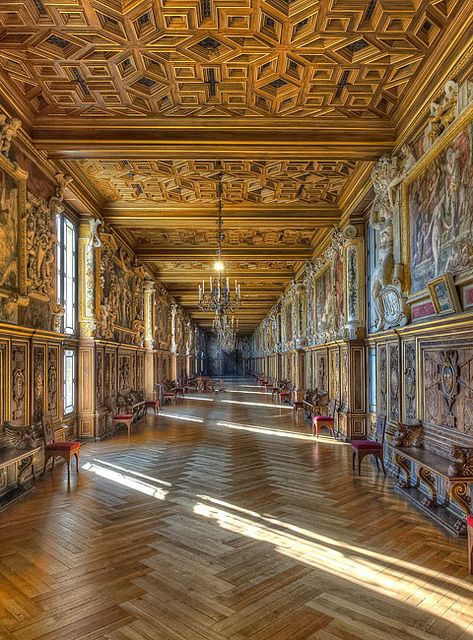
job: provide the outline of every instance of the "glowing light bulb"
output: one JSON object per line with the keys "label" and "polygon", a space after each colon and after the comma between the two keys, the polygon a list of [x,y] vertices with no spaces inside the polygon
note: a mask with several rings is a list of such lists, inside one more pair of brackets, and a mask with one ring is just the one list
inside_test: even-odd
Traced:
{"label": "glowing light bulb", "polygon": [[217,271],[222,271],[224,270],[224,266],[223,262],[219,261],[216,261],[214,265],[214,269]]}

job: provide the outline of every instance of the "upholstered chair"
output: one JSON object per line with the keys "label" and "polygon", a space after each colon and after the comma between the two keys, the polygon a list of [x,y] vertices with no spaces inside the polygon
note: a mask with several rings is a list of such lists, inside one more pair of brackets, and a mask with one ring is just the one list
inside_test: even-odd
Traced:
{"label": "upholstered chair", "polygon": [[81,445],[79,441],[55,441],[52,424],[52,420],[50,416],[43,416],[42,420],[43,434],[45,447],[44,450],[44,463],[43,474],[45,473],[48,461],[52,457],[52,463],[51,470],[53,470],[56,456],[64,459],[67,465],[67,473],[68,491],[70,491],[70,473],[72,460],[75,456],[77,473],[79,473],[79,453]]}
{"label": "upholstered chair", "polygon": [[318,437],[320,433],[320,429],[323,427],[326,427],[332,437],[335,437],[335,420],[338,409],[338,403],[334,400],[330,400],[328,406],[328,410],[327,414],[317,415],[312,416],[312,434]]}
{"label": "upholstered chair", "polygon": [[361,465],[363,458],[369,455],[375,456],[376,464],[379,471],[379,461],[381,461],[381,465],[385,476],[386,472],[384,464],[384,443],[386,423],[386,416],[379,414],[376,420],[375,439],[352,440],[351,444],[352,450],[352,466],[354,471],[356,458],[358,458],[358,474],[361,475]]}

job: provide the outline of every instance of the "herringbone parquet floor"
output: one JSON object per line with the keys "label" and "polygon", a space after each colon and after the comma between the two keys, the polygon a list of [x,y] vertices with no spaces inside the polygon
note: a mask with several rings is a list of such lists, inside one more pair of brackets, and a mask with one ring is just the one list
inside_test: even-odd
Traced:
{"label": "herringbone parquet floor", "polygon": [[383,639],[462,640],[473,637],[473,580],[467,577],[466,542],[448,538],[392,492],[392,480],[379,474],[367,460],[361,479],[351,473],[349,446],[325,438],[316,443],[308,435],[301,413],[297,420],[290,409],[278,407],[250,381],[234,381],[225,394],[205,396],[198,394],[165,409],[158,419],[138,425],[131,439],[121,434],[107,441],[83,446],[81,472],[69,495],[66,491],[64,466],[59,463],[53,473],[48,473],[30,494],[0,514],[0,639],[5,640],[304,640],[379,640]]}

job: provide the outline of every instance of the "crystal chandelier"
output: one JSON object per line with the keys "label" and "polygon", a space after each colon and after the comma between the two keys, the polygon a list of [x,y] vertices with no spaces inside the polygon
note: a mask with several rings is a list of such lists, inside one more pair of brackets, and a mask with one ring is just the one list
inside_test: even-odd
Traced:
{"label": "crystal chandelier", "polygon": [[224,265],[222,261],[222,243],[224,236],[223,231],[222,208],[222,196],[223,192],[222,183],[222,174],[219,172],[217,189],[218,207],[217,234],[217,257],[214,267],[218,274],[216,278],[209,277],[209,285],[206,289],[205,278],[199,286],[199,309],[206,312],[215,311],[218,316],[224,313],[230,312],[234,312],[240,307],[241,301],[241,295],[240,286],[235,279],[234,291],[231,292],[229,278],[223,276]]}
{"label": "crystal chandelier", "polygon": [[238,321],[232,316],[231,318],[225,313],[218,314],[217,312],[213,322],[213,328],[215,335],[216,333],[217,340],[223,351],[230,353],[234,351],[236,344],[236,338],[238,326]]}

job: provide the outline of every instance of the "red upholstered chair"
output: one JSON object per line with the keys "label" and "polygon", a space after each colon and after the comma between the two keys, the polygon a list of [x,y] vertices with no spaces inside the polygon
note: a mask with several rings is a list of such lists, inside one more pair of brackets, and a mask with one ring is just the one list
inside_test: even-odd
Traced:
{"label": "red upholstered chair", "polygon": [[353,456],[352,463],[353,471],[355,468],[355,461],[358,457],[358,472],[361,476],[361,463],[364,457],[371,455],[375,455],[376,464],[379,471],[379,461],[381,461],[381,465],[385,476],[386,472],[384,464],[384,457],[383,453],[384,449],[384,444],[386,421],[386,416],[379,414],[376,420],[375,439],[353,440],[351,444]]}
{"label": "red upholstered chair", "polygon": [[122,425],[126,426],[129,437],[131,434],[131,429],[133,421],[133,413],[130,407],[125,407],[123,406],[114,408],[112,419],[112,428]]}
{"label": "red upholstered chair", "polygon": [[160,401],[156,399],[152,399],[150,400],[146,400],[145,403],[145,411],[147,412],[150,407],[153,409],[155,416],[157,416],[159,412],[160,405]]}
{"label": "red upholstered chair", "polygon": [[75,457],[77,473],[79,473],[79,458],[80,442],[76,441],[54,441],[54,434],[52,424],[52,420],[50,416],[43,416],[42,420],[44,443],[45,443],[44,456],[44,461],[43,474],[45,473],[47,464],[50,458],[52,458],[52,464],[51,471],[54,467],[55,457],[62,457],[66,462],[67,466],[68,492],[70,489],[70,471],[73,457]]}
{"label": "red upholstered chair", "polygon": [[469,574],[473,576],[473,515],[467,515],[467,523],[468,545],[468,558]]}
{"label": "red upholstered chair", "polygon": [[332,437],[335,437],[335,417],[338,410],[338,403],[334,400],[330,400],[328,406],[328,411],[326,415],[316,415],[312,417],[312,434],[318,436],[322,427],[326,427]]}

